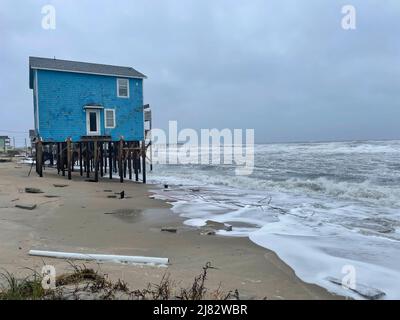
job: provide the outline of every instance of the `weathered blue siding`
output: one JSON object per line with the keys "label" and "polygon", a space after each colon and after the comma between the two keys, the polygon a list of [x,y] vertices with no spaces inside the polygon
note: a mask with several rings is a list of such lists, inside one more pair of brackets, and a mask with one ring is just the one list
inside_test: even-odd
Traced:
{"label": "weathered blue siding", "polygon": [[122,136],[125,140],[132,141],[143,140],[144,132],[143,107],[143,80],[129,78],[129,98],[117,98],[117,77],[57,71],[37,70],[39,123],[38,130],[39,136],[45,141],[63,142],[70,137],[74,141],[80,141],[81,137],[87,135],[85,106],[92,105],[99,105],[107,109],[115,109],[116,125],[115,129],[105,129],[104,118],[104,110],[100,110],[101,117],[100,121],[101,135],[110,135],[113,140],[119,140]]}

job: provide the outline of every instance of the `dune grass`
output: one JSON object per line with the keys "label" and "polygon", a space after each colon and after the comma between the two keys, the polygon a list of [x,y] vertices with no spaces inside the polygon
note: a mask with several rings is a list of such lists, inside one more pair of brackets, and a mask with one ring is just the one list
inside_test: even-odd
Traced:
{"label": "dune grass", "polygon": [[209,291],[205,286],[209,270],[213,268],[210,263],[207,263],[200,274],[194,278],[192,285],[189,287],[179,287],[169,274],[165,273],[161,280],[158,284],[149,283],[145,289],[141,289],[131,290],[126,282],[119,279],[115,282],[110,281],[107,276],[83,265],[78,265],[70,263],[72,267],[72,272],[63,274],[56,278],[56,289],[43,289],[42,284],[43,277],[32,269],[32,275],[21,279],[6,271],[0,274],[0,300],[66,300],[94,299],[99,300],[128,299],[137,300],[192,300],[213,299],[218,300],[239,299],[239,294],[237,290],[233,291],[225,292],[221,289],[221,285],[215,290]]}

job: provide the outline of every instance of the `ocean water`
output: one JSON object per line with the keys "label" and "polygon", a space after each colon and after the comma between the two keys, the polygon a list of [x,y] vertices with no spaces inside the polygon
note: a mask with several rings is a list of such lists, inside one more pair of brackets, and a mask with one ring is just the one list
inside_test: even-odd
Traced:
{"label": "ocean water", "polygon": [[322,286],[335,293],[362,299],[359,294],[329,281],[328,277],[352,279],[356,285],[376,288],[386,293],[385,299],[400,299],[400,141],[373,141],[359,142],[348,142],[271,144],[256,145],[254,156],[255,165],[253,174],[249,176],[237,176],[233,165],[155,165],[153,173],[149,174],[150,182],[167,184],[171,187],[166,191],[158,191],[157,197],[171,201],[175,213],[184,216],[186,225],[201,226],[209,219],[232,224],[232,232],[219,231],[219,235],[247,237],[256,244],[272,250],[291,267],[302,280]]}

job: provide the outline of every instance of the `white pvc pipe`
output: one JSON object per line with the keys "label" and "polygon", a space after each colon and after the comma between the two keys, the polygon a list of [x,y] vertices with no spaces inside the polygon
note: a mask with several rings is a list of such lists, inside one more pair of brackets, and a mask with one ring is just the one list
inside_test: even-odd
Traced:
{"label": "white pvc pipe", "polygon": [[168,258],[149,257],[137,256],[110,255],[100,254],[88,254],[74,253],[62,252],[48,251],[34,250],[30,250],[28,255],[37,256],[43,256],[47,257],[67,259],[80,260],[85,260],[106,261],[122,263],[152,264],[155,265],[166,265],[170,262]]}

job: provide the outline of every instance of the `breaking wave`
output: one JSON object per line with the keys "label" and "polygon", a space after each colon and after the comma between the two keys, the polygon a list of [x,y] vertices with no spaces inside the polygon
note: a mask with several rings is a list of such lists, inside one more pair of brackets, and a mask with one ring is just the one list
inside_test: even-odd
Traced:
{"label": "breaking wave", "polygon": [[220,230],[219,234],[227,236],[246,236],[259,245],[274,251],[293,268],[298,276],[305,281],[318,284],[333,292],[358,298],[363,298],[358,294],[344,289],[328,280],[332,277],[341,279],[343,266],[352,265],[357,272],[357,281],[365,288],[373,287],[385,292],[387,298],[400,298],[400,168],[400,141],[377,141],[353,142],[279,144],[255,145],[255,168],[251,176],[235,176],[235,167],[228,165],[157,165],[150,177],[153,182],[172,185],[169,192],[160,192],[158,196],[173,201],[173,210],[185,218],[188,225],[199,226],[209,219],[232,224],[234,229],[230,232]]}

